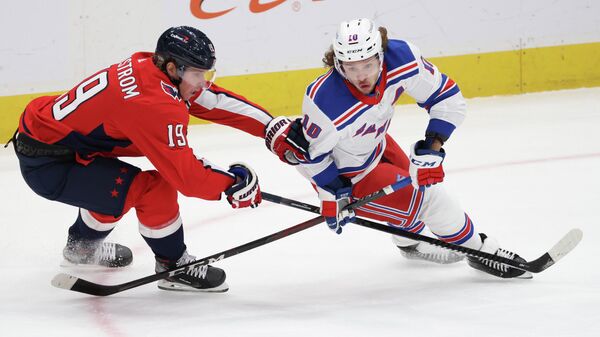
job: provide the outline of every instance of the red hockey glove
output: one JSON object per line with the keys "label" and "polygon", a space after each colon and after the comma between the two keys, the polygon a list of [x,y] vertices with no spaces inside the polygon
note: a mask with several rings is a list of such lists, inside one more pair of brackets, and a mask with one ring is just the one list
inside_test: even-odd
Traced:
{"label": "red hockey glove", "polygon": [[271,120],[265,127],[265,143],[267,148],[272,152],[279,157],[280,160],[291,165],[298,165],[300,161],[304,161],[309,158],[308,151],[309,144],[304,137],[300,118],[293,121],[286,117],[280,116]]}
{"label": "red hockey glove", "polygon": [[235,163],[230,166],[228,171],[236,176],[236,182],[224,192],[227,196],[227,200],[234,209],[247,207],[256,208],[262,201],[258,179],[254,171],[249,167],[242,163]]}
{"label": "red hockey glove", "polygon": [[441,149],[437,151],[426,148],[425,142],[421,140],[413,145],[411,148],[409,172],[412,180],[412,185],[417,189],[420,187],[427,187],[442,182],[445,175],[443,169],[442,163],[445,156],[445,151]]}

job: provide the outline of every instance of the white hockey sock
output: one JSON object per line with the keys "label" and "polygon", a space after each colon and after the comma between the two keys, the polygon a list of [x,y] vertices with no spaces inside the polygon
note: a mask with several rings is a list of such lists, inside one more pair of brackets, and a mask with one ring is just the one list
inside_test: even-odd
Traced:
{"label": "white hockey sock", "polygon": [[439,184],[426,188],[423,205],[419,219],[428,225],[432,232],[444,241],[475,249],[480,249],[482,244],[481,239],[472,222],[464,212],[457,200],[446,192],[442,185]]}

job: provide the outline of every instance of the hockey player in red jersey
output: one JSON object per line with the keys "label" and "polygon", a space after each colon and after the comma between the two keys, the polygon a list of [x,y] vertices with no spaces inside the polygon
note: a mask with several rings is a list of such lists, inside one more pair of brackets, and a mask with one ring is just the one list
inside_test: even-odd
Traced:
{"label": "hockey player in red jersey", "polygon": [[[462,121],[467,107],[456,83],[423,57],[417,47],[405,41],[388,39],[385,27],[377,29],[369,19],[358,19],[341,23],[330,49],[323,60],[330,69],[308,86],[302,106],[303,118],[293,121],[281,116],[268,123],[266,131],[266,146],[284,161],[297,163],[300,171],[314,186],[321,201],[321,212],[331,230],[340,234],[344,225],[354,219],[355,212],[342,209],[354,198],[361,198],[395,182],[398,177],[411,177],[413,185],[358,208],[356,214],[384,222],[408,231],[430,235],[429,230],[441,240],[517,260],[524,261],[521,257],[500,247],[494,239],[476,231],[474,224],[455,199],[446,192],[441,184],[444,174],[442,163],[446,154],[442,146]],[[394,104],[402,93],[410,95],[428,112],[430,119],[424,133],[424,139],[412,144],[409,158],[387,133],[394,110]],[[405,257],[441,263],[459,262],[463,256],[436,246],[399,237],[393,237],[395,243]],[[472,267],[502,278],[531,278],[529,273],[487,260],[468,257],[468,264]]]}
{"label": "hockey player in red jersey", "polygon": [[[39,97],[28,104],[20,119],[18,133],[13,139],[23,177],[28,185],[38,194],[46,198],[79,207],[79,215],[69,230],[68,239],[63,254],[66,261],[76,264],[95,264],[110,267],[121,267],[132,263],[132,253],[126,246],[104,241],[119,219],[132,208],[136,210],[140,233],[156,256],[156,273],[193,261],[195,257],[189,254],[185,243],[177,196],[178,191],[187,196],[219,201],[223,192],[233,208],[254,207],[261,203],[260,190],[255,172],[245,164],[235,163],[224,170],[195,155],[188,144],[187,135],[190,113],[210,115],[211,108],[196,108],[194,112],[188,111],[188,105],[206,91],[226,91],[217,87],[209,88],[214,78],[215,51],[212,42],[199,30],[189,27],[175,27],[167,30],[159,37],[155,53],[140,52],[92,75],[63,95]],[[158,282],[161,289],[222,292],[228,289],[224,270],[210,266],[201,266]],[[249,119],[232,119],[236,127],[262,137],[264,123]],[[157,170],[144,171],[117,158],[124,156],[146,156]],[[260,108],[238,97],[241,110],[250,110],[254,117],[268,121],[272,117]]]}

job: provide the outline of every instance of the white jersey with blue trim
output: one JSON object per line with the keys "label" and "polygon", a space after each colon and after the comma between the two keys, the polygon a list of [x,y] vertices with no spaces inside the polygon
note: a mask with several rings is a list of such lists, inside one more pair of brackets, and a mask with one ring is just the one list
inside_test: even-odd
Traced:
{"label": "white jersey with blue trim", "polygon": [[311,160],[302,163],[301,172],[320,186],[326,185],[339,175],[348,176],[354,184],[368,174],[378,163],[385,148],[385,136],[394,112],[394,105],[401,94],[405,92],[416,100],[419,105],[428,111],[430,118],[426,133],[435,135],[445,141],[464,118],[466,107],[463,97],[457,85],[444,74],[440,73],[436,67],[421,56],[420,51],[413,45],[403,40],[389,40],[387,49],[384,54],[384,67],[372,95],[363,95],[348,82],[333,68],[309,85],[303,100],[303,123],[304,135],[310,144],[309,151]]}

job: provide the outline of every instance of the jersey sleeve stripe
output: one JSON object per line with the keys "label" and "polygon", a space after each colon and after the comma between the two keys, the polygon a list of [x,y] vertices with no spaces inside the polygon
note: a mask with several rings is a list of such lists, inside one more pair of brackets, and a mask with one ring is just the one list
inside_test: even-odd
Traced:
{"label": "jersey sleeve stripe", "polygon": [[447,98],[452,96],[461,91],[453,80],[449,78],[444,74],[442,74],[442,82],[438,89],[424,102],[417,105],[424,108],[429,111],[431,107]]}
{"label": "jersey sleeve stripe", "polygon": [[387,72],[388,79],[393,79],[396,77],[401,76],[413,70],[418,67],[418,65],[417,61],[414,61],[406,65],[392,69]]}
{"label": "jersey sleeve stripe", "polygon": [[455,124],[436,118],[431,118],[426,129],[426,134],[435,133],[443,137],[444,137],[443,141],[445,141],[449,138],[456,128]]}
{"label": "jersey sleeve stripe", "polygon": [[330,69],[330,70],[319,78],[312,84],[312,88],[309,89],[309,95],[310,99],[314,99],[314,97],[324,81],[332,74],[333,70],[333,68]]}
{"label": "jersey sleeve stripe", "polygon": [[419,73],[418,64],[415,60],[407,65],[402,66],[391,70],[387,72],[387,79],[386,88],[397,83],[402,80],[409,78]]}
{"label": "jersey sleeve stripe", "polygon": [[[233,93],[227,91],[215,90],[214,91],[209,89],[207,91],[216,95],[223,95],[237,101],[242,102],[242,103],[250,106],[263,113],[268,118],[267,122],[271,120],[273,116],[260,106],[248,100],[241,96],[233,94]],[[259,116],[258,118],[254,118],[261,121],[265,118],[261,118]],[[241,114],[243,113],[241,113],[237,111],[230,111],[232,112]],[[245,114],[243,115],[245,115],[249,117],[253,117],[251,115]]]}
{"label": "jersey sleeve stripe", "polygon": [[331,182],[334,179],[339,176],[339,173],[337,167],[333,161],[329,166],[327,166],[324,170],[317,174],[312,177],[313,181],[319,186],[324,186]]}

